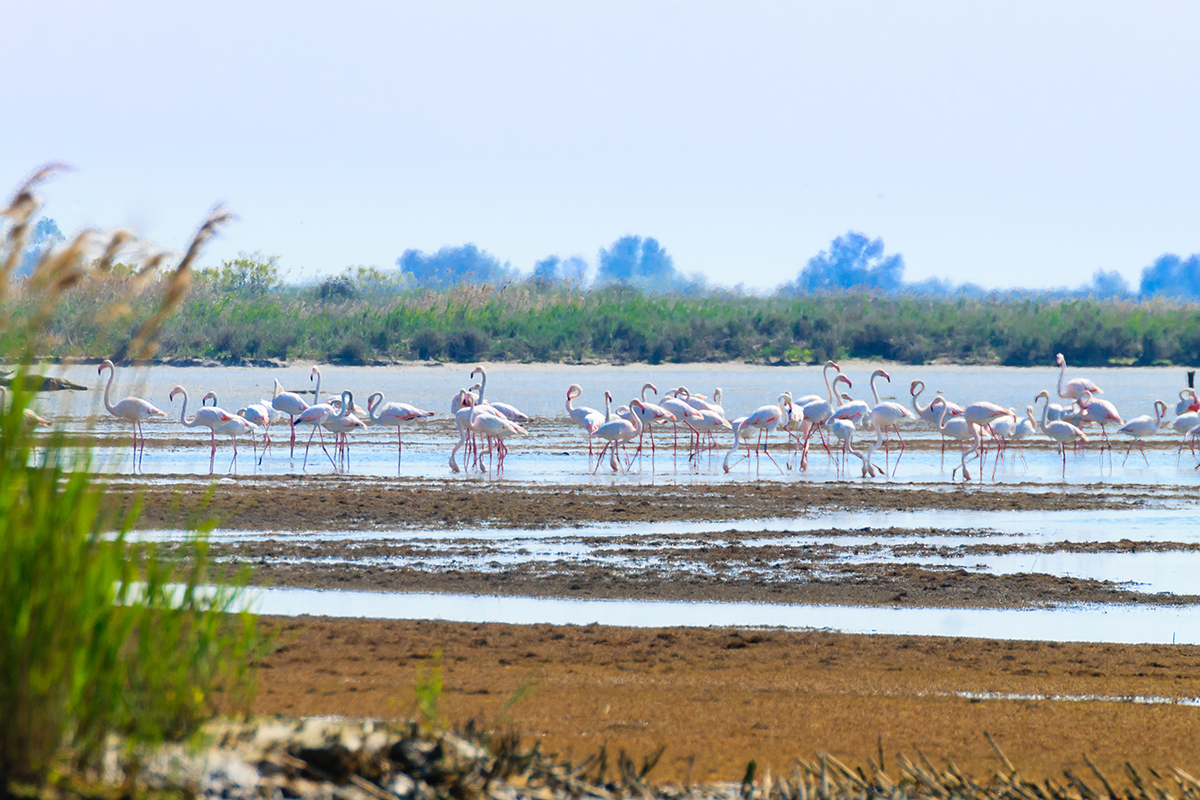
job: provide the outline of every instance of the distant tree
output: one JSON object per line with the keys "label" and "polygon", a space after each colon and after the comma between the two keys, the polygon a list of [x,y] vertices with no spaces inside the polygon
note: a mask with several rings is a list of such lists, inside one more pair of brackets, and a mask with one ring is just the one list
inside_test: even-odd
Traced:
{"label": "distant tree", "polygon": [[1200,255],[1194,254],[1185,259],[1173,254],[1165,254],[1143,270],[1140,285],[1140,294],[1144,297],[1157,296],[1176,297],[1186,299],[1200,299]]}
{"label": "distant tree", "polygon": [[1131,295],[1131,288],[1127,280],[1116,270],[1110,271],[1098,270],[1093,276],[1091,283],[1084,287],[1085,293],[1097,297],[1105,298],[1112,297],[1127,297]]}
{"label": "distant tree", "polygon": [[53,219],[46,217],[41,217],[35,225],[30,235],[19,265],[15,271],[15,275],[20,276],[31,275],[44,254],[57,244],[66,241],[64,236]]}
{"label": "distant tree", "polygon": [[279,287],[283,283],[278,266],[279,255],[265,256],[259,251],[249,254],[241,253],[237,259],[224,261],[219,268],[204,268],[196,274],[197,284],[210,287],[224,293],[233,293],[256,296],[262,295]]}
{"label": "distant tree", "polygon": [[644,238],[630,235],[620,238],[608,249],[600,249],[598,260],[597,284],[621,283],[652,291],[669,291],[689,283],[675,268],[673,260],[655,239],[650,237]]}
{"label": "distant tree", "polygon": [[461,282],[499,284],[517,277],[517,273],[508,263],[502,264],[493,256],[481,250],[472,242],[460,247],[445,247],[430,256],[414,249],[406,250],[396,263],[401,273],[409,274],[416,285],[431,288],[442,288]]}
{"label": "distant tree", "polygon": [[588,266],[586,261],[576,255],[564,260],[555,254],[540,261],[536,262],[529,280],[539,284],[547,285],[564,282],[580,285],[584,282]]}
{"label": "distant tree", "polygon": [[850,231],[832,241],[830,248],[813,257],[801,271],[793,285],[795,291],[800,293],[835,292],[855,288],[875,289],[885,292],[896,292],[903,288],[904,261],[900,253],[884,257],[884,244],[881,238],[871,240],[862,233]]}

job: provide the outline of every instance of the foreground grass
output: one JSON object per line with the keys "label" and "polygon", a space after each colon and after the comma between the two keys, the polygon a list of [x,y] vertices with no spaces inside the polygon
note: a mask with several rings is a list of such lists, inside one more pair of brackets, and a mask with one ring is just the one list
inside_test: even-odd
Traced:
{"label": "foreground grass", "polygon": [[[1019,366],[1053,363],[1057,351],[1078,365],[1192,363],[1200,345],[1200,315],[1194,305],[1155,301],[992,299],[979,300],[861,294],[758,297],[726,292],[705,296],[647,295],[622,286],[588,291],[520,283],[504,287],[461,285],[446,291],[375,292],[322,297],[316,290],[284,285],[252,290],[211,283],[199,285],[160,328],[158,355],[168,357],[308,359],[344,363],[407,359],[552,361],[594,359],[647,363],[752,360],[774,363],[821,362],[828,358],[880,359],[913,364],[941,361]],[[46,355],[64,357],[128,356],[134,332],[159,304],[161,291],[138,276],[114,272],[105,280],[68,294],[51,315]],[[3,331],[0,346],[22,346],[21,331]],[[17,297],[10,302],[15,313],[26,313],[30,300]]]}

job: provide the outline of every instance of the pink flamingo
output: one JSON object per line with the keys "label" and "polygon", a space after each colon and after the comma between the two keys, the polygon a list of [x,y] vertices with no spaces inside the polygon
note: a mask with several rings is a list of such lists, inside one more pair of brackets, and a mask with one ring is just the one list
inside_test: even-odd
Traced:
{"label": "pink flamingo", "polygon": [[[135,472],[141,468],[141,461],[144,456],[145,438],[142,425],[145,420],[154,416],[167,416],[166,412],[159,409],[144,399],[133,397],[124,398],[114,405],[110,400],[111,390],[115,375],[115,368],[112,361],[105,359],[98,369],[98,376],[106,369],[111,370],[104,394],[104,404],[109,413],[131,423],[134,428],[133,451]],[[139,435],[141,440],[141,447],[139,456]]]}
{"label": "pink flamingo", "polygon": [[[306,468],[307,458],[313,435],[321,434],[319,444],[329,459],[332,465],[337,469],[338,465],[325,447],[323,436],[323,426],[327,419],[334,416],[348,416],[351,412],[352,394],[348,391],[343,391],[340,413],[331,403],[320,403],[310,406],[296,418],[295,424],[312,425],[312,432],[306,446],[302,469]],[[314,366],[314,373],[317,378],[319,387],[319,372]]]}
{"label": "pink flamingo", "polygon": [[[617,455],[618,447],[626,445],[640,434],[642,425],[641,420],[637,413],[633,413],[627,418],[616,417],[610,419],[602,425],[592,434],[592,438],[601,438],[607,440],[597,457],[596,471],[604,454],[611,446],[610,457],[610,465],[614,472],[619,470]],[[612,398],[610,393],[605,391],[606,408],[610,408]],[[642,405],[640,400],[635,399],[630,402],[631,409]],[[628,460],[625,468],[628,470]]]}
{"label": "pink flamingo", "polygon": [[201,407],[195,414],[190,422],[186,419],[186,410],[188,402],[188,395],[186,390],[181,386],[176,385],[168,397],[173,401],[177,394],[182,394],[183,400],[180,417],[180,423],[189,428],[206,427],[210,429],[211,450],[210,455],[210,475],[213,471],[215,460],[215,438],[217,429],[232,419],[232,415],[219,407]]}
{"label": "pink flamingo", "polygon": [[271,444],[269,427],[281,417],[281,413],[268,401],[263,400],[258,403],[249,405],[245,408],[238,411],[238,415],[245,419],[252,424],[262,429],[264,448],[263,454],[258,457],[258,464],[261,465],[262,460]]}
{"label": "pink flamingo", "polygon": [[[350,392],[343,392],[343,398],[339,400],[331,400],[330,403],[339,413],[328,416],[320,425],[335,435],[335,449],[339,454],[339,462],[344,460],[343,473],[350,468],[349,441],[348,434],[353,431],[366,428],[366,424],[355,415],[354,409],[362,410],[354,403]],[[345,409],[350,409],[350,413],[345,413]]]}
{"label": "pink flamingo", "polygon": [[1080,418],[1083,423],[1094,423],[1100,426],[1104,443],[1101,448],[1101,460],[1105,448],[1109,449],[1111,458],[1112,447],[1107,435],[1106,427],[1108,424],[1123,425],[1124,421],[1113,403],[1106,400],[1092,397],[1090,390],[1083,390],[1076,401],[1080,411]]}
{"label": "pink flamingo", "polygon": [[[782,393],[776,403],[759,407],[733,427],[734,433],[734,444],[725,456],[723,467],[725,474],[730,472],[729,460],[737,450],[742,431],[752,428],[757,428],[759,440],[762,444],[761,449],[782,474],[782,470],[769,452],[769,435],[789,418],[791,398]],[[759,442],[755,443],[755,455],[759,452]]]}
{"label": "pink flamingo", "polygon": [[[910,393],[912,397],[912,406],[918,418],[937,427],[939,423],[939,414],[932,410],[937,398],[932,399],[929,404],[923,407],[919,404],[918,397],[926,387],[925,382],[918,380],[913,380],[910,385]],[[942,402],[949,410],[950,416],[956,416],[963,413],[963,407],[959,404],[948,401],[942,398]],[[946,438],[943,434],[941,438],[941,467],[944,472],[944,456],[946,444]]]}
{"label": "pink flamingo", "polygon": [[487,376],[483,367],[476,367],[471,373],[470,377],[474,378],[477,372],[481,377],[477,399],[477,405],[485,404],[492,406],[501,415],[510,421],[520,423],[532,422],[532,418],[513,406],[506,403],[485,401],[484,394],[486,387]]}
{"label": "pink flamingo", "polygon": [[[214,434],[230,435],[233,447],[233,456],[229,469],[236,471],[237,455],[237,436],[249,434],[252,442],[252,447],[255,447],[254,434],[258,431],[258,426],[246,419],[240,411],[236,413],[226,412],[230,415],[230,419],[222,423],[217,427],[213,429]],[[208,399],[212,399],[215,408],[217,404],[217,396],[215,392],[209,391],[202,399],[202,407]]]}
{"label": "pink flamingo", "polygon": [[589,469],[593,457],[591,436],[599,426],[606,421],[606,416],[596,409],[584,406],[574,406],[573,401],[583,393],[580,384],[571,384],[567,390],[565,406],[571,424],[582,427],[588,435],[589,461]]}
{"label": "pink flamingo", "polygon": [[[940,406],[938,429],[945,437],[957,440],[960,444],[961,466],[965,481],[971,481],[967,464],[968,457],[976,453],[982,447],[982,437],[978,426],[967,420],[964,415],[951,416],[950,404],[942,397],[938,396],[931,401],[929,408]],[[980,464],[980,478],[982,482],[983,461],[981,455]],[[970,449],[965,448],[963,444],[968,441],[972,443]],[[953,481],[958,468],[953,468],[952,473]]]}
{"label": "pink flamingo", "polygon": [[678,425],[682,423],[689,429],[690,435],[699,433],[693,425],[702,418],[700,412],[687,403],[677,397],[668,395],[658,405],[674,416],[675,420],[671,423],[674,431],[673,449],[676,469],[677,467],[678,435]]}
{"label": "pink flamingo", "polygon": [[1103,393],[1101,389],[1089,379],[1083,378],[1076,378],[1064,383],[1066,362],[1063,354],[1059,352],[1056,356],[1056,363],[1060,368],[1060,375],[1058,383],[1058,396],[1065,399],[1077,399],[1085,391],[1089,392],[1094,395]]}
{"label": "pink flamingo", "polygon": [[656,445],[652,428],[656,424],[665,424],[676,420],[675,415],[663,406],[646,400],[646,391],[650,390],[657,394],[657,389],[654,384],[647,382],[642,386],[640,395],[641,411],[633,407],[628,407],[628,413],[637,414],[642,424],[642,431],[638,439],[638,446],[634,455],[635,459],[640,455],[643,447],[643,437],[648,434],[651,443],[652,453],[652,468],[653,468]]}
{"label": "pink flamingo", "polygon": [[402,457],[402,445],[401,426],[416,420],[434,416],[434,412],[424,411],[410,404],[398,402],[392,402],[384,403],[384,394],[380,392],[375,392],[368,397],[368,415],[372,424],[384,426],[395,426],[397,431],[398,451],[398,470]]}
{"label": "pink flamingo", "polygon": [[1162,426],[1163,419],[1167,413],[1168,407],[1166,403],[1157,399],[1154,403],[1155,416],[1142,415],[1128,421],[1118,429],[1118,432],[1134,437],[1123,460],[1123,467],[1134,445],[1138,446],[1146,464],[1149,465],[1145,452],[1143,442],[1144,438],[1157,434]]}
{"label": "pink flamingo", "polygon": [[271,404],[272,408],[281,413],[289,416],[290,424],[290,440],[291,444],[290,457],[294,458],[294,451],[296,439],[295,428],[296,417],[302,414],[309,406],[297,393],[283,391],[278,379],[274,379],[274,390]]}
{"label": "pink flamingo", "polygon": [[498,414],[486,407],[478,407],[473,409],[470,418],[470,426],[475,432],[485,436],[488,442],[488,452],[490,457],[494,446],[498,456],[496,462],[496,472],[502,472],[508,449],[504,440],[514,435],[523,435],[528,432],[525,428],[504,416]]}
{"label": "pink flamingo", "polygon": [[804,435],[800,460],[800,469],[807,470],[807,455],[811,437],[815,431],[832,460],[832,455],[823,431],[824,425],[832,416],[838,405],[834,387],[841,381],[850,385],[849,379],[839,374],[830,385],[828,377],[828,369],[832,367],[840,372],[840,368],[834,361],[829,361],[822,370],[826,383],[828,395],[827,400],[814,395],[805,396],[793,403],[800,406],[803,414],[803,422],[801,426]]}
{"label": "pink flamingo", "polygon": [[1085,443],[1089,441],[1088,437],[1081,429],[1070,423],[1063,420],[1048,420],[1049,396],[1048,390],[1043,390],[1035,397],[1034,404],[1039,400],[1044,399],[1048,402],[1043,409],[1040,427],[1045,434],[1057,442],[1062,455],[1063,467],[1062,477],[1065,482],[1066,449],[1065,444],[1070,443],[1074,445],[1081,442]]}
{"label": "pink flamingo", "polygon": [[876,433],[876,441],[867,452],[868,462],[881,444],[885,450],[885,473],[888,468],[889,447],[887,433],[889,428],[895,432],[900,444],[900,449],[894,474],[903,455],[905,444],[898,427],[899,421],[912,416],[903,405],[890,401],[880,401],[875,382],[876,377],[883,377],[890,382],[890,376],[885,370],[876,370],[871,376],[869,383],[875,403],[871,410],[872,426]]}

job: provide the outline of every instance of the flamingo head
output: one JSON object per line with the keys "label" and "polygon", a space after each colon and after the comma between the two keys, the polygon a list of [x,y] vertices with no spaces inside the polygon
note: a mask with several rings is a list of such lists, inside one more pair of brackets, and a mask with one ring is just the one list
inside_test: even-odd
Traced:
{"label": "flamingo head", "polygon": [[572,384],[568,387],[566,396],[568,400],[572,399],[581,395],[582,389],[580,385],[576,384]]}
{"label": "flamingo head", "polygon": [[1061,353],[1056,354],[1056,365],[1061,367],[1065,365],[1065,356]]}
{"label": "flamingo head", "polygon": [[634,399],[630,401],[630,407],[636,407],[644,412],[645,410],[645,406],[640,399]]}
{"label": "flamingo head", "polygon": [[840,365],[836,362],[832,360],[828,360],[824,368],[826,369],[830,368],[834,368],[836,370],[840,373]]}
{"label": "flamingo head", "polygon": [[1088,390],[1084,390],[1077,398],[1077,404],[1082,409],[1090,405],[1092,401],[1092,392]]}
{"label": "flamingo head", "polygon": [[929,408],[932,412],[935,406],[944,406],[946,401],[942,395],[937,395],[930,403]]}
{"label": "flamingo head", "polygon": [[651,383],[647,383],[643,385],[643,391],[647,389],[651,391],[656,395],[659,393],[655,385]]}
{"label": "flamingo head", "polygon": [[685,386],[681,386],[675,389],[673,393],[676,398],[678,398],[682,395],[686,398],[690,397],[690,392]]}
{"label": "flamingo head", "polygon": [[169,396],[169,400],[174,400],[177,394],[185,393],[184,387],[176,385],[172,390]]}
{"label": "flamingo head", "polygon": [[372,411],[375,404],[381,401],[384,395],[380,392],[376,392],[371,394],[368,398],[368,411]]}
{"label": "flamingo head", "polygon": [[318,375],[319,377],[319,371],[318,367],[314,366],[310,373],[310,381],[315,380]]}
{"label": "flamingo head", "polygon": [[844,383],[848,388],[852,388],[852,382],[846,375],[840,374],[833,380],[833,385],[835,386],[839,383]]}
{"label": "flamingo head", "polygon": [[1044,398],[1049,402],[1049,394],[1048,390],[1043,390],[1035,396],[1034,403],[1036,404],[1037,401]]}
{"label": "flamingo head", "polygon": [[482,374],[484,370],[480,367],[476,367],[471,372],[469,377],[474,378],[477,373]]}
{"label": "flamingo head", "polygon": [[612,400],[612,396],[610,391],[606,390],[604,394],[606,401],[610,401]]}
{"label": "flamingo head", "polygon": [[[917,380],[913,380],[910,385],[910,394],[915,397],[926,387],[923,381]],[[918,386],[922,387],[918,390]]]}
{"label": "flamingo head", "polygon": [[106,368],[112,369],[114,366],[111,360],[105,359],[99,366],[97,371],[98,375],[102,373]]}
{"label": "flamingo head", "polygon": [[889,374],[885,371],[881,369],[875,371],[874,375],[876,375],[884,378],[890,383],[891,379]]}

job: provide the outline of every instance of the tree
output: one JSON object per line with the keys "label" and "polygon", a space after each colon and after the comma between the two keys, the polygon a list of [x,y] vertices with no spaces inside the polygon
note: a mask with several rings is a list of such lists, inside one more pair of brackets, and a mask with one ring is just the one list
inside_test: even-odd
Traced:
{"label": "tree", "polygon": [[508,263],[502,264],[494,257],[471,243],[458,247],[444,247],[435,254],[427,255],[415,249],[406,250],[396,263],[400,271],[411,276],[414,283],[426,288],[443,288],[460,282],[498,284],[514,279],[518,274]]}
{"label": "tree", "polygon": [[876,289],[885,292],[896,292],[903,288],[904,260],[900,254],[883,257],[884,245],[882,238],[871,240],[862,233],[850,231],[832,241],[829,251],[823,250],[811,259],[799,274],[792,287],[793,291],[800,293],[845,291],[854,288]]}
{"label": "tree", "polygon": [[1098,297],[1128,297],[1131,293],[1130,286],[1124,277],[1116,270],[1110,271],[1098,270],[1093,276],[1091,284],[1084,288],[1088,294]]}
{"label": "tree", "polygon": [[671,291],[688,282],[674,267],[673,259],[654,238],[629,235],[619,239],[608,249],[600,249],[596,284],[621,283],[652,291]]}
{"label": "tree", "polygon": [[1194,254],[1185,259],[1173,254],[1165,254],[1143,270],[1140,286],[1140,293],[1143,297],[1154,296],[1176,297],[1186,299],[1200,299],[1200,255]]}
{"label": "tree", "polygon": [[278,265],[279,255],[263,256],[259,251],[249,254],[241,253],[237,259],[224,261],[219,268],[207,268],[199,271],[196,277],[199,284],[211,287],[222,293],[235,293],[244,295],[259,296],[279,287],[282,283]]}
{"label": "tree", "polygon": [[540,261],[536,262],[530,280],[537,284],[548,285],[563,282],[579,285],[584,283],[588,266],[586,261],[578,256],[563,259],[555,254]]}
{"label": "tree", "polygon": [[53,219],[46,217],[41,217],[34,227],[30,236],[19,266],[15,271],[15,275],[20,276],[31,275],[42,256],[57,244],[66,241],[64,236]]}

